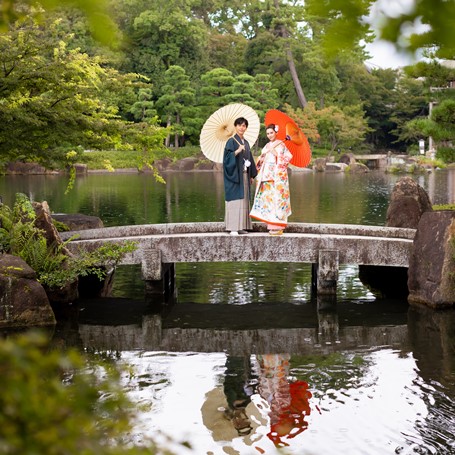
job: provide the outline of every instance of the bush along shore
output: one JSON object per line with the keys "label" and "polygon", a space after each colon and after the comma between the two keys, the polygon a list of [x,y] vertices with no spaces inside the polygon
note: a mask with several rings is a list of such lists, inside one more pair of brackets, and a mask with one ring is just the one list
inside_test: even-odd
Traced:
{"label": "bush along shore", "polygon": [[[85,154],[80,162],[71,163],[60,169],[50,169],[38,163],[17,161],[8,163],[3,170],[4,174],[22,175],[59,174],[81,174],[110,172],[127,173],[158,173],[170,171],[222,171],[222,164],[211,161],[200,152],[196,153],[190,150],[194,155],[188,156],[183,152],[159,158],[150,163],[145,163],[139,159],[137,154],[132,152],[90,152]],[[322,152],[319,152],[305,169],[289,166],[290,172],[306,171],[323,172],[366,172],[377,169],[392,173],[407,174],[412,174],[430,172],[435,169],[447,167],[455,167],[455,163],[447,165],[437,160],[416,156],[383,154],[357,155],[353,153],[319,156]]]}

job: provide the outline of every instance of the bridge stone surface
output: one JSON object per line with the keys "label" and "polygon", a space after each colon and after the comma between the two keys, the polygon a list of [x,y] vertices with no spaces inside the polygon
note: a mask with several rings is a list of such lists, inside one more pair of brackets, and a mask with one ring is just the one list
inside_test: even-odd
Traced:
{"label": "bridge stone surface", "polygon": [[70,241],[67,247],[76,254],[79,248],[92,249],[100,246],[106,242],[120,244],[126,241],[135,241],[138,248],[123,259],[122,264],[141,264],[143,278],[148,281],[163,280],[164,265],[182,262],[297,262],[317,264],[325,275],[322,279],[336,280],[338,264],[376,265],[402,267],[408,267],[415,229],[394,228],[379,226],[347,225],[309,223],[290,223],[282,236],[270,236],[262,223],[253,223],[253,232],[237,236],[230,236],[224,229],[224,223],[181,223],[111,227],[62,233],[61,237],[65,240],[77,235],[76,239]]}

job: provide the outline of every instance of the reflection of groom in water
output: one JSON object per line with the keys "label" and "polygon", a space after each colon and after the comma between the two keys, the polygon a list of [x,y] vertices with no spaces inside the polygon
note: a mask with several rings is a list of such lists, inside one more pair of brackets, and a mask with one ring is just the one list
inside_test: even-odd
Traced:
{"label": "reflection of groom in water", "polygon": [[250,404],[252,395],[254,394],[254,403],[253,407],[260,410],[260,414],[255,417],[259,418],[268,416],[270,427],[267,437],[278,447],[288,446],[287,440],[291,439],[306,430],[308,426],[306,419],[310,414],[309,400],[312,395],[306,382],[302,380],[289,379],[291,354],[264,354],[256,356],[257,362],[253,368],[249,356],[234,357],[228,355],[226,359],[226,366],[224,382],[224,393],[228,405],[224,412],[224,417],[231,421],[238,434],[244,436],[251,433],[253,426],[245,408]]}
{"label": "reflection of groom in water", "polygon": [[224,385],[224,392],[228,403],[228,407],[225,411],[225,417],[231,420],[239,435],[246,435],[250,433],[252,429],[250,421],[245,410],[246,406],[250,403],[253,390],[250,383],[251,367],[250,358],[246,356],[242,357],[233,357],[228,355],[226,361],[226,365]]}

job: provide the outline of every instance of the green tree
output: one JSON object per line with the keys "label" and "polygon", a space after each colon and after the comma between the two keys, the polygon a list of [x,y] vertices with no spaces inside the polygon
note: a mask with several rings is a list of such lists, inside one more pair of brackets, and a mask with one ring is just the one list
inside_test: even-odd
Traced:
{"label": "green tree", "polygon": [[299,72],[304,75],[302,84],[308,99],[318,104],[321,108],[328,104],[339,104],[339,95],[343,92],[341,83],[335,66],[329,65],[322,58],[314,53],[303,55],[298,66]]}
{"label": "green tree", "polygon": [[365,120],[363,111],[360,106],[347,106],[342,109],[336,106],[328,106],[322,109],[316,109],[314,103],[310,103],[303,111],[298,109],[294,110],[287,105],[286,111],[302,128],[308,139],[314,143],[316,142],[328,149],[332,152],[339,147],[345,148],[359,146],[363,141],[368,130],[367,122]]}
{"label": "green tree", "polygon": [[379,149],[384,148],[395,148],[392,144],[397,138],[391,133],[395,129],[396,125],[391,119],[392,114],[397,105],[397,98],[396,87],[399,76],[397,71],[388,69],[370,70],[370,72],[366,71],[365,67],[361,68],[357,67],[357,71],[349,71],[346,75],[349,81],[348,84],[352,88],[354,93],[351,92],[353,103],[360,103],[363,107],[368,123],[370,129],[367,136],[367,141],[370,146]]}
{"label": "green tree", "polygon": [[[453,127],[454,117],[451,118],[453,106],[452,104],[455,100],[455,91],[452,87],[455,76],[455,69],[444,62],[431,61],[433,62],[421,62],[405,69],[409,80],[408,86],[421,88],[419,93],[423,106],[420,111],[416,112],[414,118],[408,118],[404,121],[398,122],[399,128],[397,132],[399,139],[405,141],[411,147],[416,144],[419,139],[432,137],[436,143],[438,158],[451,162],[455,157],[453,151],[454,132]],[[430,104],[434,106],[428,119]]]}
{"label": "green tree", "polygon": [[296,33],[298,27],[297,24],[303,20],[301,13],[302,9],[298,3],[291,4],[277,0],[269,1],[262,1],[258,0],[247,2],[236,0],[232,2],[226,3],[217,10],[212,12],[210,25],[218,33],[234,35],[239,33],[249,41],[245,49],[244,62],[245,68],[249,74],[260,73],[274,74],[275,70],[283,74],[287,72],[290,76],[290,81],[295,91],[298,103],[303,106],[306,102],[296,65],[296,60],[293,55],[293,47],[302,36]]}
{"label": "green tree", "polygon": [[254,76],[254,97],[258,104],[258,106],[256,109],[260,118],[264,118],[266,111],[270,109],[274,109],[278,107],[280,103],[278,91],[272,84],[272,79],[270,75],[266,74],[259,73]]}
{"label": "green tree", "polygon": [[[73,139],[76,143],[84,142],[84,133],[97,123],[98,131],[102,130],[103,116],[105,120],[114,113],[97,98],[93,96],[104,75],[103,69],[94,61],[76,51],[69,51],[63,42],[51,42],[43,31],[30,20],[26,25],[13,27],[10,33],[0,35],[0,50],[2,71],[0,75],[0,89],[2,97],[0,115],[2,127],[0,134],[0,150],[12,158],[18,158],[27,150],[44,158],[47,151],[63,143],[67,143]],[[77,129],[67,127],[78,123]],[[76,84],[83,79],[84,84]],[[85,114],[94,112],[94,116]]]}
{"label": "green tree", "polygon": [[443,99],[450,97],[455,97],[455,93],[450,90],[444,90],[447,88],[451,88],[452,84],[455,79],[455,69],[452,64],[447,65],[444,60],[440,62],[438,61],[434,60],[429,62],[418,62],[417,64],[406,67],[405,72],[409,77],[420,80],[422,84],[431,94],[431,100]]}
{"label": "green tree", "polygon": [[421,118],[413,120],[407,124],[408,130],[420,133],[420,138],[432,137],[436,143],[437,157],[442,159],[447,162],[453,162],[455,159],[455,148],[453,145],[455,142],[455,99],[447,99],[442,101],[433,108],[429,118]]}
{"label": "green tree", "polygon": [[142,135],[150,134],[156,137],[140,138],[140,143],[147,141],[155,144],[162,137],[157,126],[145,128],[126,123],[120,118],[119,105],[123,104],[122,109],[126,112],[131,109],[134,93],[140,88],[146,86],[138,76],[133,74],[122,74],[105,64],[102,59],[82,53],[71,44],[71,36],[61,36],[60,21],[54,18],[38,23],[31,17],[20,23],[10,24],[10,32],[0,34],[0,89],[1,99],[0,122],[0,149],[5,160],[25,159],[38,161],[49,167],[60,166],[66,162],[66,151],[84,148],[113,149],[131,148],[138,144],[139,134],[132,134],[136,127]]}
{"label": "green tree", "polygon": [[430,117],[430,122],[434,122],[434,125],[431,125],[429,131],[431,136],[433,136],[435,140],[445,142],[447,143],[455,140],[455,99],[447,99],[442,101],[432,109]]}
{"label": "green tree", "polygon": [[259,104],[255,98],[255,81],[254,77],[247,74],[241,74],[236,76],[234,81],[232,85],[232,93],[225,96],[225,98],[228,103],[241,103],[246,104],[250,106],[255,109],[261,106]]}
{"label": "green tree", "polygon": [[385,150],[394,149],[405,151],[407,143],[405,136],[401,136],[402,126],[416,115],[423,115],[426,111],[425,97],[422,82],[416,79],[411,79],[400,71],[389,69],[369,69],[365,66],[357,63],[339,62],[337,66],[337,73],[341,84],[341,88],[337,97],[336,105],[342,107],[348,105],[361,105],[365,113],[369,128],[369,132],[366,137],[367,143],[372,147]]}
{"label": "green tree", "polygon": [[212,29],[209,32],[209,37],[207,47],[207,53],[209,69],[223,67],[235,74],[240,74],[246,72],[245,61],[245,52],[248,44],[248,40],[243,35],[235,33],[226,34],[220,33]]}
{"label": "green tree", "polygon": [[275,16],[272,22],[274,33],[279,40],[286,57],[289,72],[292,78],[295,90],[300,107],[304,108],[307,103],[307,99],[304,93],[298,72],[297,70],[292,47],[292,28],[302,19],[298,13],[302,10],[295,7],[292,10],[283,3],[278,0],[274,0],[274,9],[272,14]]}
{"label": "green tree", "polygon": [[425,90],[424,85],[420,79],[414,79],[404,75],[398,79],[394,93],[395,97],[395,102],[393,110],[390,115],[389,119],[396,127],[389,132],[396,137],[394,141],[396,148],[406,151],[409,147],[417,144],[417,137],[414,135],[408,135],[409,131],[404,127],[407,123],[416,118],[428,116],[429,110],[428,96]]}
{"label": "green tree", "polygon": [[[157,106],[160,110],[168,128],[172,127],[174,134],[174,147],[179,148],[179,137],[183,136],[183,132],[185,128],[185,107],[194,104],[195,98],[195,91],[191,86],[190,80],[182,67],[174,65],[169,68],[164,74],[165,78],[165,83],[161,89],[162,94],[157,101]],[[166,139],[166,146],[169,146],[170,140],[170,134]]]}
{"label": "green tree", "polygon": [[172,66],[181,66],[191,78],[198,78],[207,68],[207,59],[205,49],[208,38],[207,29],[203,21],[195,17],[190,9],[195,0],[156,0],[151,3],[144,0],[133,0],[127,3],[120,2],[121,13],[126,21],[120,25],[129,40],[126,50],[129,55],[125,68],[136,73],[142,74],[150,78],[156,87],[164,85],[164,73]]}
{"label": "green tree", "polygon": [[[61,2],[60,6],[47,11],[41,18],[38,15],[37,20],[39,24],[45,27],[48,22],[55,22],[53,29],[54,35],[65,42],[70,50],[78,49],[82,53],[93,57],[97,56],[102,64],[117,68],[120,66],[123,56],[119,45],[116,45],[121,42],[122,37],[119,30],[114,27],[109,33],[107,44],[104,40],[100,42],[93,33],[92,25],[88,17],[82,10],[77,8],[74,4],[70,5],[66,2]],[[32,16],[33,10],[27,15]]]}
{"label": "green tree", "polygon": [[110,143],[108,132],[111,120],[116,116],[117,108],[100,98],[101,88],[106,81],[117,81],[115,71],[102,67],[96,58],[92,58],[75,50],[69,50],[65,43],[51,36],[55,22],[48,24],[48,28],[40,27],[31,18],[25,23],[13,25],[9,33],[0,34],[0,60],[1,64],[0,81],[1,106],[0,113],[0,149],[5,157],[12,159],[22,158],[24,154],[33,156],[47,165],[55,158],[55,151],[67,146],[82,145],[88,147],[101,147]]}
{"label": "green tree", "polygon": [[231,71],[223,68],[216,68],[201,75],[201,85],[199,91],[198,102],[202,109],[202,117],[208,118],[215,110],[226,104],[226,96],[232,94],[233,90],[233,86],[235,79]]}
{"label": "green tree", "polygon": [[153,93],[151,88],[143,88],[138,90],[137,97],[137,101],[131,106],[130,111],[135,121],[142,122],[152,119],[157,116],[157,112],[154,106],[153,97]]}

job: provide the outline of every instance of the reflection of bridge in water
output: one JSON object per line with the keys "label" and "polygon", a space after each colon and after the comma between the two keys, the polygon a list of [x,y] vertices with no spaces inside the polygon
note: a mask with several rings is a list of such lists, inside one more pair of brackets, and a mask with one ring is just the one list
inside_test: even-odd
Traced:
{"label": "reflection of bridge in water", "polygon": [[[122,356],[125,363],[142,366],[143,375],[137,377],[137,389],[148,395],[165,377],[170,382],[180,374],[184,377],[183,381],[174,381],[185,385],[185,391],[192,395],[194,389],[186,387],[190,377],[197,382],[204,373],[193,368],[192,357],[195,353],[223,353],[226,358],[226,366],[222,358],[212,363],[218,367],[210,372],[219,384],[227,377],[227,360],[232,357],[246,358],[260,354],[290,354],[295,366],[305,365],[304,371],[296,370],[305,380],[322,377],[310,384],[317,390],[333,390],[336,396],[358,398],[348,390],[356,390],[360,384],[374,392],[378,375],[385,373],[386,385],[394,391],[391,397],[403,396],[399,387],[406,387],[406,406],[415,407],[415,403],[424,402],[425,414],[419,406],[415,412],[420,434],[419,440],[432,441],[430,437],[436,433],[438,440],[432,445],[443,451],[453,442],[453,400],[455,391],[453,380],[455,353],[455,311],[434,311],[428,308],[408,306],[405,302],[373,301],[360,305],[350,302],[327,307],[329,299],[303,305],[279,304],[233,306],[229,305],[187,304],[164,305],[160,314],[150,314],[151,309],[145,302],[122,299],[95,299],[79,302],[78,324],[65,324],[66,330],[55,332],[66,344],[72,336],[77,336],[80,347]],[[369,353],[380,350],[394,350],[393,357],[410,358],[415,365],[413,374],[399,363],[392,363],[393,371],[383,363],[384,370],[369,370]],[[227,406],[223,388],[220,384],[216,389],[218,395],[207,394],[200,411],[206,418],[204,424],[211,429],[207,422],[209,417],[213,419],[220,405]],[[345,363],[338,361],[344,357],[357,365],[355,370],[349,369],[360,381],[335,383]],[[173,376],[165,366],[174,364],[173,356],[180,357],[178,353],[184,353],[188,360]],[[396,414],[396,402],[383,400],[384,394],[375,394],[381,409],[392,406],[392,412]],[[160,361],[161,356],[171,359],[163,365]],[[138,352],[125,355],[119,353],[138,349]],[[159,400],[163,396],[153,394],[153,400]],[[170,392],[181,390],[166,386]],[[368,410],[372,402],[368,392]],[[336,364],[336,369],[323,366]],[[173,418],[177,408],[171,407]],[[150,355],[150,350],[158,353]],[[413,396],[420,398],[414,402]],[[155,371],[159,372],[158,381]]]}
{"label": "reflection of bridge in water", "polygon": [[122,264],[141,264],[143,279],[147,282],[149,290],[172,292],[174,287],[175,263],[186,262],[260,262],[309,263],[313,264],[313,285],[318,294],[335,295],[339,264],[371,265],[399,267],[408,267],[415,230],[410,229],[375,226],[302,223],[290,223],[283,236],[269,236],[263,224],[255,223],[253,232],[245,235],[231,236],[224,231],[224,223],[177,223],[173,224],[143,225],[114,227],[62,233],[62,238],[67,239],[76,234],[78,238],[68,243],[68,248],[77,254],[78,248],[94,248],[107,243],[121,244],[127,241],[135,241],[138,249],[123,259]]}
{"label": "reflection of bridge in water", "polygon": [[107,298],[81,301],[83,309],[78,316],[79,333],[83,346],[101,350],[145,350],[179,352],[225,352],[237,357],[249,353],[288,353],[321,355],[363,347],[390,346],[401,350],[408,344],[407,315],[408,307],[405,302],[378,301],[362,305],[351,303],[336,306],[330,305],[323,308],[321,304],[294,305],[290,304],[251,304],[245,305],[183,304],[167,305],[161,314],[148,314],[146,302]]}

